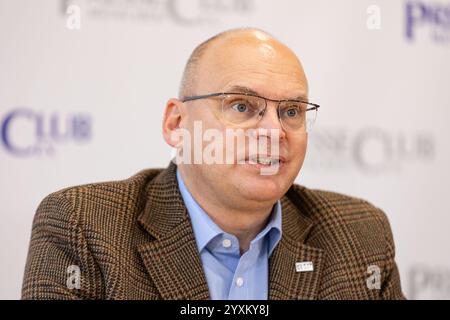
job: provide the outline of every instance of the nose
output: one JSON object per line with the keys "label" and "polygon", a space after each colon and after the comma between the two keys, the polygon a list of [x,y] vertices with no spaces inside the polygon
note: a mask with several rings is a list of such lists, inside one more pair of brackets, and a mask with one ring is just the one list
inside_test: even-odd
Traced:
{"label": "nose", "polygon": [[279,138],[281,139],[285,137],[285,132],[281,124],[278,114],[278,104],[275,102],[268,102],[266,109],[264,110],[260,116],[262,116],[262,117],[258,123],[258,128],[267,129],[268,134],[269,132],[270,134],[271,130],[275,130],[279,131]]}

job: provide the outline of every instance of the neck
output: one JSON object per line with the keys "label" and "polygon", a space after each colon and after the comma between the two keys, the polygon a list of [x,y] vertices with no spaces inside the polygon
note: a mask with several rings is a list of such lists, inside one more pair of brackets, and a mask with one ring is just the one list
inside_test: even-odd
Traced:
{"label": "neck", "polygon": [[179,165],[180,173],[187,188],[193,197],[202,208],[217,225],[224,231],[237,237],[239,241],[241,255],[248,250],[251,242],[262,229],[266,226],[271,215],[274,203],[269,201],[267,202],[254,202],[239,205],[239,201],[231,201],[231,199],[225,199],[211,193],[211,188],[199,188],[202,184],[198,183],[194,183],[194,178],[189,174],[189,170],[185,170]]}

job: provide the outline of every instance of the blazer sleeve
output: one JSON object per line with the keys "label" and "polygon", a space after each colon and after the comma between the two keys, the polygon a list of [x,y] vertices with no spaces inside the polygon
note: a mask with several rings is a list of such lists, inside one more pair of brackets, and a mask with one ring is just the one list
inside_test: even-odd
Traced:
{"label": "blazer sleeve", "polygon": [[395,261],[395,248],[393,236],[391,228],[388,220],[384,212],[380,209],[381,216],[381,220],[384,228],[386,240],[386,267],[383,273],[381,290],[380,294],[381,294],[380,298],[384,300],[402,300],[406,299],[402,291],[401,286],[400,277],[397,265]]}
{"label": "blazer sleeve", "polygon": [[102,299],[102,284],[101,273],[90,252],[89,247],[79,222],[80,218],[71,201],[61,193],[54,193],[43,199],[36,212],[33,222],[31,238],[24,275],[22,289],[22,299]]}

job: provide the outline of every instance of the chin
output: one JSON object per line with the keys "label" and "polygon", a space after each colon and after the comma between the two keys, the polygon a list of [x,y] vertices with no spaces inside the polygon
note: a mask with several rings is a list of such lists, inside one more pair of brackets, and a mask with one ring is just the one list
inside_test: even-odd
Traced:
{"label": "chin", "polygon": [[238,177],[238,188],[245,197],[249,199],[260,201],[275,201],[279,199],[283,196],[284,192],[283,186],[280,182],[281,177],[273,176],[254,176],[250,177],[246,177],[244,182],[242,177]]}

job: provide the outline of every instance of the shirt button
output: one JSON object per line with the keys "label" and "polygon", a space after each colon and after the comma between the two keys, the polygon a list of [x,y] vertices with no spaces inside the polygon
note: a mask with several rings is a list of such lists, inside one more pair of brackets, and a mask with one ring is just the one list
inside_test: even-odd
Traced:
{"label": "shirt button", "polygon": [[231,244],[231,240],[227,239],[224,239],[222,243],[223,247],[227,248],[231,247],[232,243]]}
{"label": "shirt button", "polygon": [[241,287],[243,285],[244,281],[245,280],[241,277],[238,277],[236,280],[236,285],[237,287]]}

